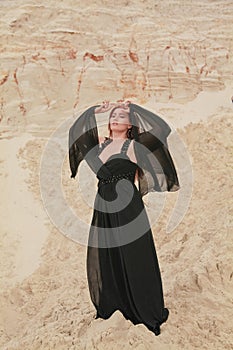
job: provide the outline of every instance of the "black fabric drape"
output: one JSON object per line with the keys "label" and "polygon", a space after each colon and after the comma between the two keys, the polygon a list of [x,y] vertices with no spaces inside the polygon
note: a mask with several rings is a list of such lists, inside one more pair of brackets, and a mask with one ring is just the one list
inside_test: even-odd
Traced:
{"label": "black fabric drape", "polygon": [[[142,196],[149,192],[156,191],[160,192],[167,191],[177,191],[180,187],[175,167],[168,148],[167,139],[171,131],[169,125],[161,118],[152,112],[145,109],[135,104],[131,103],[129,106],[130,110],[130,121],[133,126],[133,132],[135,143],[135,155],[139,166],[143,171],[139,179],[139,189]],[[96,174],[102,163],[97,156],[99,147],[98,131],[95,114],[95,109],[98,105],[89,108],[78,118],[69,130],[69,160],[71,172],[71,178],[75,178],[80,163],[84,158]]]}

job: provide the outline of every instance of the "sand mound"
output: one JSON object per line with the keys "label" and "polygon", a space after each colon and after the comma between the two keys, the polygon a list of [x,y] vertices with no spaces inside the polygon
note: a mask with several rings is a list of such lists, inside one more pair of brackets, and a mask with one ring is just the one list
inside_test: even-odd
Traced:
{"label": "sand mound", "polygon": [[[122,316],[120,312],[115,312],[108,321],[94,319],[95,313],[89,297],[85,270],[86,248],[67,239],[51,226],[49,236],[43,248],[42,262],[33,274],[11,288],[5,289],[1,294],[1,307],[4,324],[2,328],[2,349],[106,349],[128,348],[139,349],[152,349],[155,345],[160,349],[193,349],[197,348],[210,349],[231,349],[232,333],[232,296],[231,292],[232,276],[232,241],[230,235],[231,171],[229,167],[230,151],[230,127],[232,127],[230,118],[215,118],[211,122],[187,126],[180,134],[188,146],[192,159],[195,178],[192,199],[187,214],[177,229],[170,234],[165,233],[167,214],[172,204],[171,199],[153,230],[162,272],[166,304],[171,312],[169,320],[162,328],[162,334],[157,338],[142,325],[134,326]],[[36,156],[30,152],[34,141],[34,148],[39,155],[38,141],[29,140],[21,153],[28,162],[29,169],[34,169],[34,174],[38,173],[39,162],[32,161]],[[36,176],[31,176],[30,184],[36,183]],[[34,195],[40,189],[34,185]],[[67,166],[67,176],[70,171]]]}
{"label": "sand mound", "polygon": [[[102,0],[72,1],[3,0],[0,6],[0,28],[2,47],[0,51],[0,99],[1,195],[1,235],[0,258],[1,265],[0,320],[0,345],[2,350],[76,350],[107,349],[168,350],[193,349],[224,350],[233,348],[232,275],[232,164],[232,86],[232,1],[175,1]],[[134,326],[117,311],[106,321],[94,319],[95,313],[89,295],[86,276],[86,248],[64,237],[48,218],[40,192],[40,162],[48,140],[59,125],[69,118],[73,121],[77,113],[104,100],[116,101],[123,98],[144,105],[163,117],[175,128],[186,146],[191,158],[194,178],[191,201],[183,221],[170,234],[166,234],[166,225],[176,199],[177,193],[167,195],[165,206],[160,217],[152,226],[162,273],[166,305],[170,310],[169,321],[161,327],[161,335],[157,338],[142,325]],[[76,180],[70,179],[69,163],[66,156],[61,172],[63,190],[70,206],[88,221],[93,211],[85,204],[81,205]],[[154,208],[158,205],[155,195]]]}

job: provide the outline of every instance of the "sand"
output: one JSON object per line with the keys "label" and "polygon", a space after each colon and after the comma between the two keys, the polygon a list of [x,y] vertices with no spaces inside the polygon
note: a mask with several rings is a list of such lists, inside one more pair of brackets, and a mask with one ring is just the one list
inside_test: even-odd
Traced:
{"label": "sand", "polygon": [[[168,1],[158,2],[120,1],[117,6],[113,1],[87,1],[80,3],[71,0],[57,1],[1,1],[0,33],[3,45],[0,54],[0,89],[1,93],[0,116],[1,209],[0,234],[1,289],[0,296],[0,348],[6,350],[44,349],[48,350],[131,349],[187,350],[198,349],[220,350],[233,348],[232,267],[232,109],[232,17],[233,7],[231,1]],[[161,328],[161,335],[157,338],[143,325],[135,326],[117,311],[108,320],[94,319],[95,311],[89,296],[86,273],[86,246],[67,238],[50,216],[41,193],[41,164],[47,144],[56,130],[67,121],[75,120],[78,114],[89,106],[101,103],[105,99],[115,101],[122,98],[129,99],[154,111],[165,119],[185,146],[192,170],[191,196],[182,220],[170,233],[165,230],[179,193],[168,193],[161,215],[153,222],[153,213],[160,209],[157,194],[144,201],[151,205],[148,209],[153,223],[152,228],[162,274],[165,302],[170,311],[170,318]],[[58,174],[67,204],[88,225],[92,213],[91,202],[96,190],[93,177],[89,180],[92,186],[85,199],[78,178],[71,180],[67,153]],[[176,142],[171,134],[172,152],[176,155]],[[83,174],[87,179],[87,169],[82,165]],[[182,162],[182,155],[178,155],[177,162]],[[64,130],[64,143],[68,135]]]}

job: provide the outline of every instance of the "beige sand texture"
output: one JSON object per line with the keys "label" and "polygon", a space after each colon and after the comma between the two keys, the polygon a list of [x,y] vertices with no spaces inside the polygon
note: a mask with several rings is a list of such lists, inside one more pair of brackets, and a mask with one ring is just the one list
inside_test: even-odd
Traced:
{"label": "beige sand texture", "polygon": [[[1,266],[0,319],[0,348],[6,350],[89,350],[93,349],[182,350],[201,349],[220,350],[233,348],[232,229],[232,107],[233,84],[232,80],[233,4],[231,0],[216,1],[212,0],[193,1],[169,0],[160,1],[112,0],[59,1],[51,0],[1,0],[0,5],[0,30],[1,38],[0,61],[0,94],[1,232],[0,258]],[[62,234],[57,226],[52,223],[42,200],[40,189],[41,162],[45,148],[54,131],[67,120],[75,120],[77,113],[92,105],[101,103],[105,99],[112,101],[128,99],[152,110],[167,120],[177,132],[189,155],[193,173],[192,198],[182,221],[170,234],[166,233],[166,226],[179,193],[168,194],[161,214],[152,227],[162,274],[166,305],[170,310],[169,320],[161,328],[161,334],[157,337],[142,324],[135,326],[116,311],[109,320],[94,319],[95,311],[90,299],[86,275],[86,246],[74,242]],[[67,153],[56,177],[62,181],[63,194],[76,216],[89,223],[93,211],[89,204],[95,194],[95,180],[91,179],[93,187],[86,193],[80,192],[79,179],[71,180]],[[157,197],[154,193],[150,212],[158,209]],[[89,178],[86,167],[81,165],[85,180]],[[54,167],[52,162],[47,173]]]}

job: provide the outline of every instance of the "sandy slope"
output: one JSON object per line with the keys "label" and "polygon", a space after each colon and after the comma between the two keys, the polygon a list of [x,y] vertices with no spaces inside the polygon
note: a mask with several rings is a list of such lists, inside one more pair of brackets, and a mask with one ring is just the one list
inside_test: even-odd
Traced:
{"label": "sandy slope", "polygon": [[[167,217],[173,201],[168,201],[167,206],[153,229],[163,277],[166,304],[171,309],[171,316],[168,323],[162,327],[162,334],[156,338],[142,325],[134,326],[117,311],[108,321],[94,320],[94,310],[89,298],[85,268],[86,248],[67,239],[51,226],[47,241],[43,248],[42,262],[35,272],[13,287],[5,289],[1,294],[1,307],[4,324],[2,338],[3,349],[106,349],[130,348],[137,349],[152,349],[156,345],[160,349],[230,349],[232,340],[232,295],[231,291],[232,277],[232,244],[230,216],[230,207],[232,203],[230,191],[231,185],[229,161],[230,153],[230,127],[232,123],[229,117],[214,117],[211,123],[190,125],[180,132],[186,143],[192,156],[195,177],[192,200],[188,211],[184,219],[177,229],[170,234],[166,234],[165,229]],[[30,187],[39,200],[39,188],[36,176],[39,170],[39,162],[35,155],[40,153],[39,145],[44,143],[39,140],[29,140],[21,153],[28,162],[28,169],[34,171],[34,175],[30,176]],[[65,163],[65,170],[67,191],[73,192],[68,179],[69,170]],[[8,241],[13,241],[9,235]],[[80,206],[76,201],[75,207]]]}
{"label": "sandy slope", "polygon": [[32,139],[31,135],[23,134],[23,135],[1,139],[0,148],[1,146],[1,183],[0,181],[2,199],[0,208],[1,214],[2,241],[1,246],[1,260],[4,265],[1,271],[1,277],[3,277],[5,286],[10,286],[16,282],[20,282],[37,268],[39,264],[41,254],[40,249],[48,235],[48,230],[45,225],[47,218],[43,210],[41,203],[35,201],[31,192],[27,185],[28,179],[28,173],[26,169],[26,163],[22,169],[22,161],[19,157],[20,153],[19,150],[24,147],[28,140]]}
{"label": "sandy slope", "polygon": [[[162,1],[120,1],[118,6],[112,1],[99,0],[80,2],[70,0],[58,1],[1,1],[0,33],[3,45],[0,54],[0,100],[1,224],[0,260],[1,264],[0,323],[0,345],[3,350],[26,349],[90,350],[95,349],[157,349],[162,350],[199,349],[220,350],[233,348],[232,275],[232,162],[232,103],[233,88],[231,79],[232,69],[232,1]],[[40,190],[40,162],[47,142],[53,131],[75,112],[80,111],[107,98],[112,101],[122,98],[128,98],[153,110],[165,118],[177,131],[186,146],[191,159],[194,178],[191,201],[184,218],[178,227],[169,234],[166,233],[166,225],[178,194],[169,194],[159,220],[152,225],[162,273],[166,305],[171,313],[169,320],[162,328],[161,336],[156,337],[142,325],[134,326],[117,311],[108,321],[94,319],[95,313],[89,297],[86,276],[86,247],[65,238],[49,220],[42,202]],[[88,222],[93,211],[82,199],[78,189],[78,180],[71,180],[67,155],[60,171],[63,190],[69,205]],[[157,204],[155,195],[153,204],[155,209]]]}

